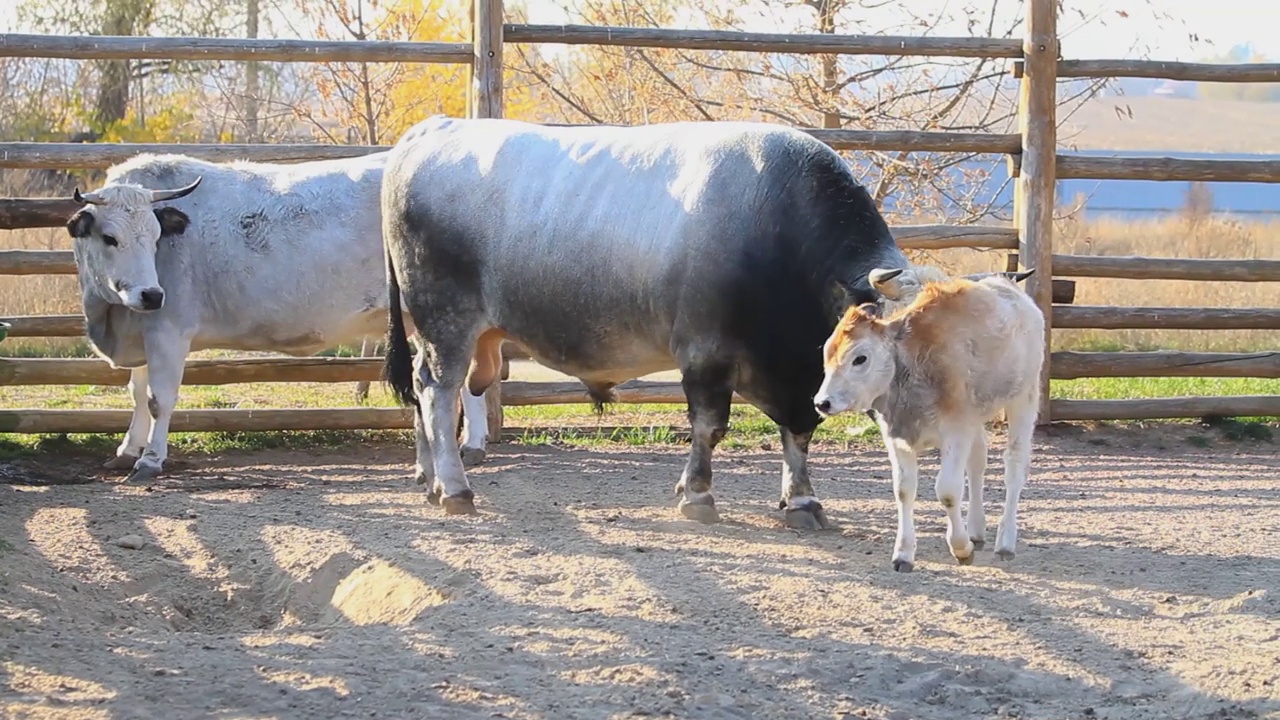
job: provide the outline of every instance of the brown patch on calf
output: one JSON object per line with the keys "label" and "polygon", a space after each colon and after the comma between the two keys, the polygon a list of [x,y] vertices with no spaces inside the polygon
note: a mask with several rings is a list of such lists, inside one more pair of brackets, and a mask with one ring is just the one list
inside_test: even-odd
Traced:
{"label": "brown patch on calf", "polygon": [[855,343],[867,333],[881,331],[883,323],[879,321],[879,307],[872,303],[866,303],[848,308],[835,329],[827,346],[824,361],[825,367],[830,368],[841,362],[844,356]]}
{"label": "brown patch on calf", "polygon": [[507,337],[505,332],[496,328],[484,332],[477,340],[475,351],[467,377],[467,386],[470,393],[477,396],[481,395],[498,380],[502,364],[501,347],[502,343]]}

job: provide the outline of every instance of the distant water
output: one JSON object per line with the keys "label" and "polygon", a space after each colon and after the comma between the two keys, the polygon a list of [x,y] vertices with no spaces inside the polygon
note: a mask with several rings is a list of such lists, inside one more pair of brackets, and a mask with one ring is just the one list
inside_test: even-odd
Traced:
{"label": "distant water", "polygon": [[[1071,203],[1079,193],[1086,197],[1084,218],[1152,219],[1184,208],[1191,182],[1179,182],[1123,180],[1071,180],[1058,180],[1057,197],[1059,205]],[[1260,220],[1280,217],[1280,184],[1270,183],[1211,182],[1205,184],[1212,194],[1214,212],[1255,217]],[[962,179],[975,170],[990,170],[990,177],[978,191],[978,196],[984,203],[995,196],[998,208],[1011,209],[1013,194],[1012,184],[1005,185],[1008,175],[1004,156],[980,156],[972,162],[947,170],[953,178]],[[1082,151],[1063,152],[1096,157],[1168,157],[1192,159],[1280,160],[1280,155],[1257,154],[1195,153],[1172,151]],[[885,211],[893,211],[895,197],[886,198]]]}

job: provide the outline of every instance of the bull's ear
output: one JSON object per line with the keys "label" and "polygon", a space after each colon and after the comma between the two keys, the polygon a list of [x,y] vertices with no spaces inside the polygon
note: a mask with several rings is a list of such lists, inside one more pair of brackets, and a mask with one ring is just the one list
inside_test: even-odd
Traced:
{"label": "bull's ear", "polygon": [[855,304],[858,294],[853,286],[845,281],[840,279],[835,279],[832,283],[831,292],[833,303],[837,311],[837,315],[843,315],[846,310],[851,306]]}
{"label": "bull's ear", "polygon": [[94,215],[85,209],[81,209],[74,214],[68,221],[66,226],[70,236],[74,238],[84,238],[90,236],[95,220]]}
{"label": "bull's ear", "polygon": [[871,318],[878,319],[882,316],[882,306],[878,303],[863,303],[858,306],[858,310],[863,314]]}
{"label": "bull's ear", "polygon": [[153,210],[161,228],[161,236],[176,236],[184,233],[189,224],[189,217],[184,213],[176,208],[170,207],[164,207]]}

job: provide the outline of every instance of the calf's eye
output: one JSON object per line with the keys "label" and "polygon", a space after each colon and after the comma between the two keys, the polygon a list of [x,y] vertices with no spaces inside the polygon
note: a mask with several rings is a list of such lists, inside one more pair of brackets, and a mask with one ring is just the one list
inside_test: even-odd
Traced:
{"label": "calf's eye", "polygon": [[119,245],[117,239],[113,236],[105,234],[101,236],[102,240],[106,245],[114,247]]}
{"label": "calf's eye", "polygon": [[864,364],[867,360],[867,356],[863,355],[858,355],[852,360],[852,365],[856,366]]}

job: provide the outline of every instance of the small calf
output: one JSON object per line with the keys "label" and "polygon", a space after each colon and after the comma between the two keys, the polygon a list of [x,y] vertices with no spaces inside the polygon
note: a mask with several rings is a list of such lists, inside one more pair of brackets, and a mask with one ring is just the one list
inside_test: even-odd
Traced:
{"label": "small calf", "polygon": [[[934,490],[947,515],[947,539],[953,555],[962,565],[971,564],[974,550],[984,544],[985,528],[982,495],[987,450],[985,424],[1003,410],[1007,413],[1008,443],[1005,453],[1005,505],[996,536],[996,555],[1005,561],[1015,556],[1017,504],[1030,467],[1031,444],[1040,394],[1039,377],[1044,360],[1044,317],[1032,299],[1014,284],[1032,273],[995,274],[923,284],[908,305],[888,314],[872,303],[849,308],[824,346],[825,378],[814,399],[816,409],[826,417],[849,411],[873,411],[889,454],[900,517],[893,559],[895,571],[911,571],[916,549],[913,513],[917,490],[918,454],[934,447],[940,450],[941,466]],[[960,503],[967,473],[969,490],[968,523],[962,526]],[[897,274],[890,271],[875,276],[882,287]]]}

